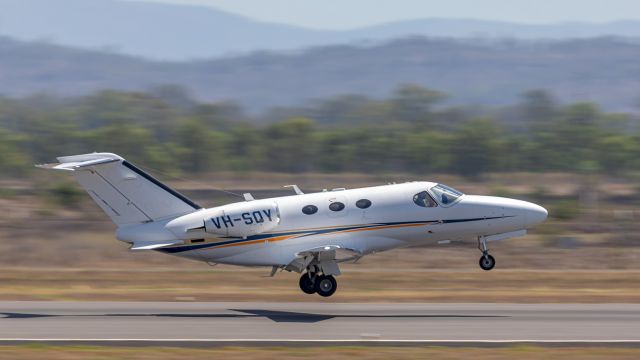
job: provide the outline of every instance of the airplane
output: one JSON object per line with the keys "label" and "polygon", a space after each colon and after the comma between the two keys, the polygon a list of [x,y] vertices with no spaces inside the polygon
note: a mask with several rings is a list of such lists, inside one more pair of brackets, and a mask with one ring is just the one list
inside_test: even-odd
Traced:
{"label": "airplane", "polygon": [[213,264],[226,264],[257,267],[271,267],[271,277],[279,271],[300,272],[299,286],[304,293],[330,297],[338,289],[335,277],[341,274],[339,263],[359,260],[362,256],[397,248],[435,244],[471,238],[477,239],[481,254],[479,265],[484,270],[492,270],[497,262],[489,252],[488,242],[524,236],[529,228],[547,219],[547,209],[533,203],[501,197],[467,195],[443,184],[422,181],[352,189],[340,188],[305,194],[295,185],[289,185],[296,195],[256,200],[250,193],[244,194],[244,201],[210,208],[203,208],[118,155],[111,153],[92,153],[60,157],[57,164],[36,165],[41,168],[70,171],[90,196],[117,226],[116,239],[130,244],[130,250],[152,250]]}

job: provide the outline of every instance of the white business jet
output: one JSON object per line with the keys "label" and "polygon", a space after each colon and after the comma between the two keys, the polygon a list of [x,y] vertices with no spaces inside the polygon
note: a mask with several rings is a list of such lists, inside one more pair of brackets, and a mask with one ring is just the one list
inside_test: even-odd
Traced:
{"label": "white business jet", "polygon": [[342,188],[305,195],[297,186],[291,185],[296,195],[266,199],[255,199],[249,194],[244,194],[245,201],[212,208],[203,208],[188,198],[165,185],[116,154],[108,153],[94,153],[58,158],[59,164],[38,165],[44,168],[71,171],[79,183],[117,226],[117,239],[131,244],[131,250],[153,250],[209,263],[272,267],[271,276],[280,270],[302,273],[299,283],[302,292],[329,297],[337,290],[335,276],[340,275],[338,263],[357,260],[365,255],[396,248],[441,243],[474,237],[482,254],[479,262],[481,269],[490,270],[495,266],[495,259],[490,254],[486,243],[525,235],[528,228],[545,220],[548,212],[542,207],[529,202],[497,197],[466,195],[445,185],[429,182],[413,182],[347,190]]}

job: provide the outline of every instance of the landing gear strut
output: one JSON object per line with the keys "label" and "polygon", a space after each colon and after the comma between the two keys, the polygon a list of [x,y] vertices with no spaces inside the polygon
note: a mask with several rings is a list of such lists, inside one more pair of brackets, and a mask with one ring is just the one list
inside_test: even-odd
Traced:
{"label": "landing gear strut", "polygon": [[478,237],[478,247],[482,254],[479,260],[479,264],[482,269],[486,271],[492,270],[495,266],[496,262],[494,257],[491,255],[489,253],[486,240],[482,237]]}

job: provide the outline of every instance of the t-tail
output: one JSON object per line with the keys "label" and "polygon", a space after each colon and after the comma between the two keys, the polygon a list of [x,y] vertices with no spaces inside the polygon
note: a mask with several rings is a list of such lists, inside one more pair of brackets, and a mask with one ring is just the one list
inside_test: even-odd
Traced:
{"label": "t-tail", "polygon": [[81,155],[58,157],[59,164],[37,165],[42,168],[68,171],[72,171],[77,181],[118,227],[136,224],[153,222],[159,220],[181,216],[202,209],[199,205],[181,194],[162,183],[116,154],[108,153],[93,153]]}

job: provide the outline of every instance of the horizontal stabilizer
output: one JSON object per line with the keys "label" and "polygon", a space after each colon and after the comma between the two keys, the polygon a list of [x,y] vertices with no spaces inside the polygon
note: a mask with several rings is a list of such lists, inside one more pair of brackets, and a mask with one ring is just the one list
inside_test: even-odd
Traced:
{"label": "horizontal stabilizer", "polygon": [[92,154],[64,157],[60,157],[57,159],[61,162],[57,164],[53,164],[35,165],[40,168],[58,170],[73,171],[87,167],[117,162],[124,159],[114,154],[104,153],[95,153],[97,154]]}
{"label": "horizontal stabilizer", "polygon": [[151,250],[165,247],[175,245],[184,244],[184,241],[180,240],[173,240],[175,241],[170,241],[152,242],[150,241],[134,242],[129,250]]}

